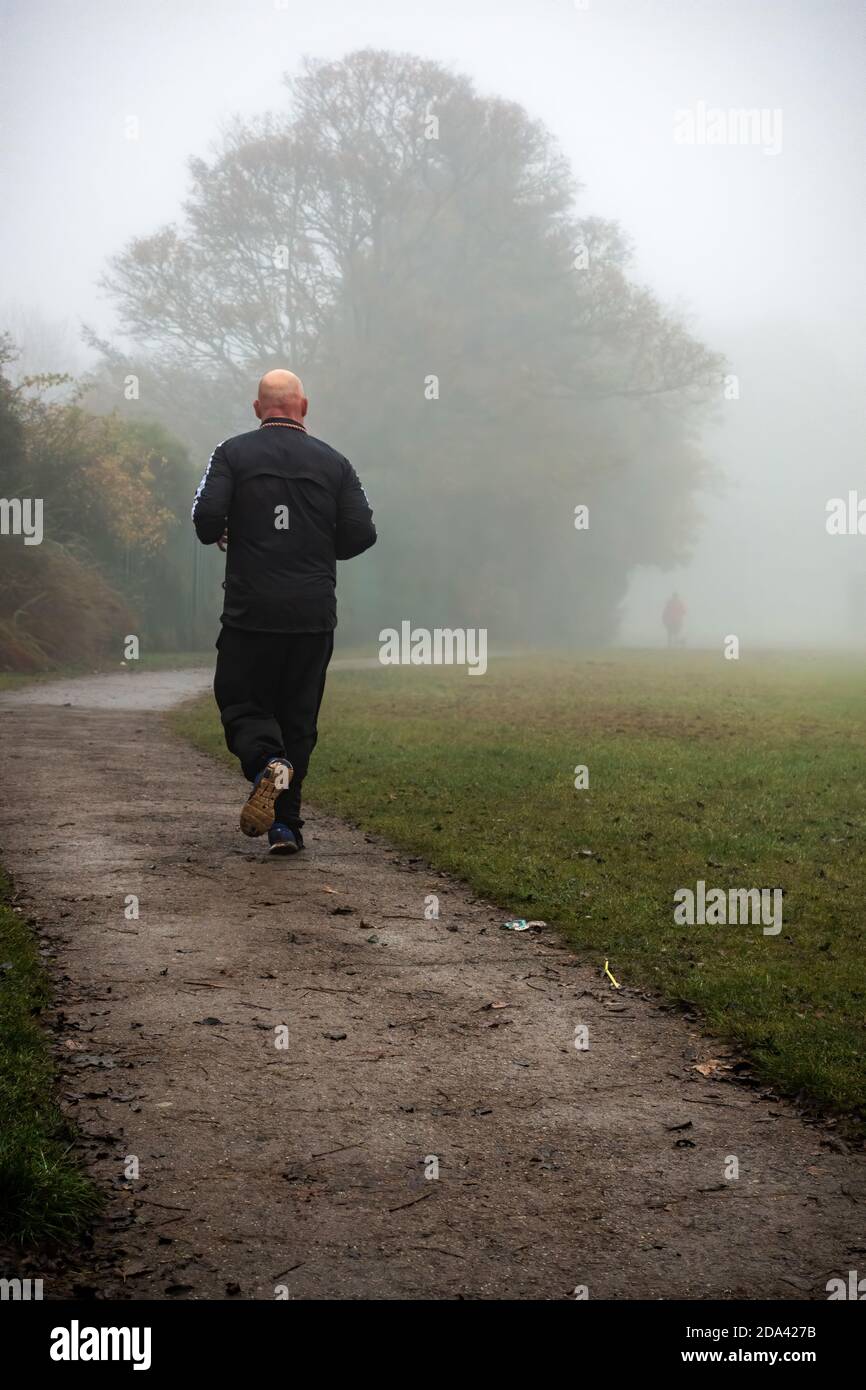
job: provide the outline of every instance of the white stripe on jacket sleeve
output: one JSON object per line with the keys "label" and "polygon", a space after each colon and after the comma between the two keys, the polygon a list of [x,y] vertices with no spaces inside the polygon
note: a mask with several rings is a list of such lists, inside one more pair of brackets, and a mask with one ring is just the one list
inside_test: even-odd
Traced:
{"label": "white stripe on jacket sleeve", "polygon": [[204,473],[195,493],[191,510],[191,518],[194,522],[195,514],[195,510],[206,484],[216,451],[226,441],[222,441],[215,448],[209,460]]}

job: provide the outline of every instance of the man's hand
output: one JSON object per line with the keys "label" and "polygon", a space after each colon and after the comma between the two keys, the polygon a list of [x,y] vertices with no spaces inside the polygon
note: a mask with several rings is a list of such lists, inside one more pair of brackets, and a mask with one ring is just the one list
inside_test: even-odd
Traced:
{"label": "man's hand", "polygon": [[220,551],[225,552],[227,548],[228,536],[227,528],[216,543]]}

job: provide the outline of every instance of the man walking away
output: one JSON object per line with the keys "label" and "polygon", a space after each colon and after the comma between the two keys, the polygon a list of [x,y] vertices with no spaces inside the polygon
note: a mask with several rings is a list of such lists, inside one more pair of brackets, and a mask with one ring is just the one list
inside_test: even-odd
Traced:
{"label": "man walking away", "polygon": [[686,615],[686,607],[678,593],[674,592],[665,604],[662,615],[662,620],[667,633],[669,648],[681,643],[681,635],[684,619]]}
{"label": "man walking away", "polygon": [[293,854],[302,849],[301,788],[317,738],[317,722],[336,625],[336,561],[356,557],[376,543],[376,532],[366,495],[350,462],[322,441],[309,435],[303,423],[308,403],[298,376],[280,369],[263,376],[253,408],[261,426],[217,445],[194,498],[192,518],[199,541],[226,549],[225,596],[214,685],[227,745],[254,786],[240,816],[240,830],[252,837],[268,832],[271,853]]}

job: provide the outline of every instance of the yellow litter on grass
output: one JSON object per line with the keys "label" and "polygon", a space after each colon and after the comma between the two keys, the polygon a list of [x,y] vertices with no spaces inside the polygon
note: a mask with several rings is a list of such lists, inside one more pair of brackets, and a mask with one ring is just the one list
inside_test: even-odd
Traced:
{"label": "yellow litter on grass", "polygon": [[609,970],[609,962],[606,958],[604,965],[604,972],[610,980],[615,988],[619,988],[621,987]]}

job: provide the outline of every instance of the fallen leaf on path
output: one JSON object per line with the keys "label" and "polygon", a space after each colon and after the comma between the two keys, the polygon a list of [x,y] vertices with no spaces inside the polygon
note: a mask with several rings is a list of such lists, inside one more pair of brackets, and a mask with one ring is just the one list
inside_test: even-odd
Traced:
{"label": "fallen leaf on path", "polygon": [[697,1071],[705,1077],[713,1076],[717,1073],[731,1070],[731,1066],[729,1062],[723,1059],[714,1058],[702,1063],[696,1064],[693,1069]]}

